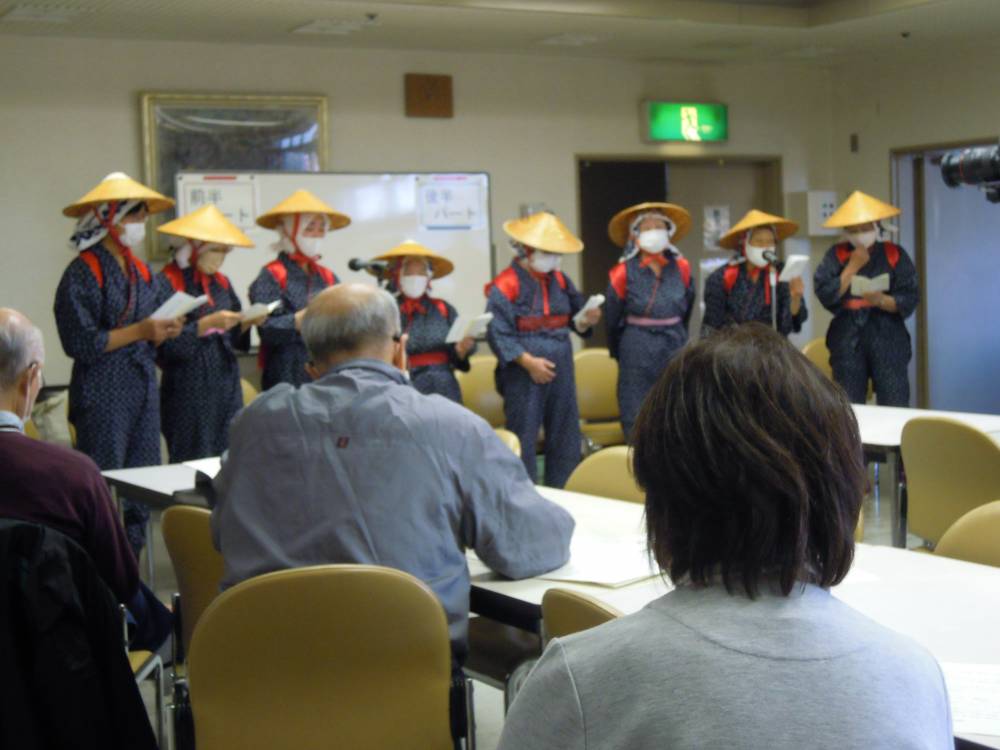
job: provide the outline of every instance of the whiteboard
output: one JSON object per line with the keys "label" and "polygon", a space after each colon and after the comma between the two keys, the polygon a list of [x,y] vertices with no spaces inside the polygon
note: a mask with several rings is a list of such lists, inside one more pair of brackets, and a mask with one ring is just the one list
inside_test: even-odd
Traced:
{"label": "whiteboard", "polygon": [[454,273],[432,283],[432,295],[449,301],[463,314],[479,314],[485,309],[484,286],[493,276],[489,178],[487,173],[439,173],[181,172],[176,176],[177,213],[183,215],[212,202],[256,243],[254,248],[236,248],[227,256],[223,269],[244,304],[248,304],[247,290],[261,268],[276,257],[271,247],[278,237],[276,233],[257,226],[254,219],[299,189],[307,189],[336,210],[352,217],[350,226],[328,233],[321,248],[322,264],[331,268],[342,281],[376,284],[374,277],[363,271],[350,271],[346,265],[351,258],[370,259],[411,238],[453,261]]}

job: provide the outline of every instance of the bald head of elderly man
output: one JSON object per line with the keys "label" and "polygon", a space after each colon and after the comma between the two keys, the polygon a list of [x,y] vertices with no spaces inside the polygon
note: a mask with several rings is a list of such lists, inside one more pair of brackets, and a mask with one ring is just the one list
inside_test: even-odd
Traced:
{"label": "bald head of elderly man", "polygon": [[119,602],[127,604],[135,626],[131,644],[138,648],[157,648],[170,632],[172,615],[139,580],[137,564],[106,485],[95,463],[84,454],[61,446],[31,439],[24,435],[24,423],[29,417],[42,385],[44,347],[41,333],[25,316],[14,310],[0,307],[0,518],[19,520],[44,525],[62,533],[80,545],[87,553]]}
{"label": "bald head of elderly man", "polygon": [[396,302],[388,292],[367,285],[343,284],[324,290],[310,302],[301,332],[309,351],[312,381],[297,388],[280,383],[247,406],[233,421],[229,454],[216,480],[212,524],[214,541],[225,559],[224,587],[277,569],[331,563],[377,564],[404,570],[425,581],[441,600],[447,615],[456,663],[462,663],[466,650],[470,582],[464,547],[472,547],[493,570],[512,578],[532,577],[565,564],[574,522],[564,510],[539,495],[520,462],[483,419],[442,396],[421,394],[409,384],[404,369],[405,343]]}

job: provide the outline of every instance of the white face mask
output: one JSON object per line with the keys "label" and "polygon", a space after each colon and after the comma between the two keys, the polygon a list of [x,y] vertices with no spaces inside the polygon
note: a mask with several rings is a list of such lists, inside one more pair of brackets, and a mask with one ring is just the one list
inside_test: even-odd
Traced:
{"label": "white face mask", "polygon": [[401,292],[408,298],[417,299],[423,296],[428,286],[429,278],[424,275],[405,275],[400,277],[399,287]]}
{"label": "white face mask", "polygon": [[669,235],[666,229],[654,229],[643,231],[639,233],[637,240],[639,247],[644,251],[655,254],[663,252],[669,245]]}
{"label": "white face mask", "polygon": [[217,249],[210,249],[212,250],[203,251],[199,253],[196,265],[198,270],[202,273],[209,276],[213,275],[218,272],[222,265],[225,258],[225,251]]}
{"label": "white face mask", "polygon": [[768,261],[765,257],[765,253],[774,253],[774,247],[759,247],[748,244],[746,248],[746,257],[749,263],[760,269],[768,265]]}
{"label": "white face mask", "polygon": [[550,253],[543,251],[536,250],[531,257],[530,262],[532,269],[539,273],[548,273],[558,268],[560,264],[561,258],[559,254]]}
{"label": "white face mask", "polygon": [[119,238],[122,243],[133,250],[138,249],[146,237],[146,228],[145,221],[137,222],[124,223],[120,225],[120,231]]}
{"label": "white face mask", "polygon": [[856,233],[848,233],[848,239],[856,248],[869,248],[874,244],[877,238],[877,231],[873,229],[867,231]]}
{"label": "white face mask", "polygon": [[308,256],[313,257],[319,254],[324,237],[309,237],[300,235],[297,239],[297,244],[300,251]]}

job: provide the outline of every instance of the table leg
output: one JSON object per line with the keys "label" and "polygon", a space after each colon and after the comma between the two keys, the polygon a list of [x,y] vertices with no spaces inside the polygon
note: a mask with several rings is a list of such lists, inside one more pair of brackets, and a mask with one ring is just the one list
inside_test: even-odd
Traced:
{"label": "table leg", "polygon": [[905,548],[906,544],[906,503],[905,488],[903,487],[901,457],[898,450],[888,450],[886,464],[891,484],[890,494],[891,506],[892,543],[894,547]]}

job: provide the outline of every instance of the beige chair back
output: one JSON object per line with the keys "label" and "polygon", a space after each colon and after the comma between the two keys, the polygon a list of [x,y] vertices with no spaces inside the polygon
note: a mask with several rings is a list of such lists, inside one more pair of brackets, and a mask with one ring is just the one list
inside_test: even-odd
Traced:
{"label": "beige chair back", "polygon": [[210,512],[206,509],[187,506],[173,506],[164,511],[161,522],[164,540],[175,571],[181,603],[181,621],[184,652],[189,653],[193,633],[198,622],[205,610],[218,595],[224,567],[222,555],[213,547],[210,526]]}
{"label": "beige chair back", "polygon": [[617,398],[618,363],[611,357],[608,348],[587,348],[577,352],[574,356],[574,365],[577,397],[580,419],[587,421],[614,421],[619,419],[619,406]]}
{"label": "beige chair back", "polygon": [[513,453],[519,457],[521,456],[521,448],[519,439],[515,433],[503,428],[495,428],[494,431],[501,440]]}
{"label": "beige chair back", "polygon": [[455,371],[455,374],[461,390],[463,403],[466,407],[483,418],[493,427],[503,427],[505,423],[502,396],[496,391],[494,373],[498,361],[493,355],[474,355],[469,358],[470,368],[468,372]]}
{"label": "beige chair back", "polygon": [[934,551],[937,555],[1000,568],[1000,499],[978,507],[961,516],[941,537]]}
{"label": "beige chair back", "polygon": [[573,471],[566,483],[565,490],[639,503],[645,503],[645,495],[637,485],[630,469],[629,450],[627,446],[614,446],[597,451],[585,458]]}
{"label": "beige chair back", "polygon": [[240,382],[244,406],[248,406],[260,394],[257,388],[245,378],[241,378]]}
{"label": "beige chair back", "polygon": [[190,691],[198,750],[272,750],[276,748],[348,748],[366,750],[405,748],[452,750],[449,720],[451,654],[446,617],[440,602],[424,583],[401,571],[376,566],[330,565],[285,570],[249,579],[221,594],[205,613],[195,633],[188,662]]}
{"label": "beige chair back", "polygon": [[544,632],[547,640],[559,638],[592,628],[621,616],[623,612],[591,596],[571,590],[554,588],[546,591],[543,596],[542,607]]}
{"label": "beige chair back", "polygon": [[967,512],[1000,497],[1000,445],[984,433],[959,421],[942,417],[921,417],[910,420],[903,428],[901,447],[906,476],[908,497],[907,514],[908,531],[932,543],[936,543],[950,526]]}
{"label": "beige chair back", "polygon": [[833,379],[832,368],[830,362],[830,353],[826,344],[825,338],[821,337],[810,341],[803,347],[802,352],[806,357],[812,363],[826,375],[829,379]]}

